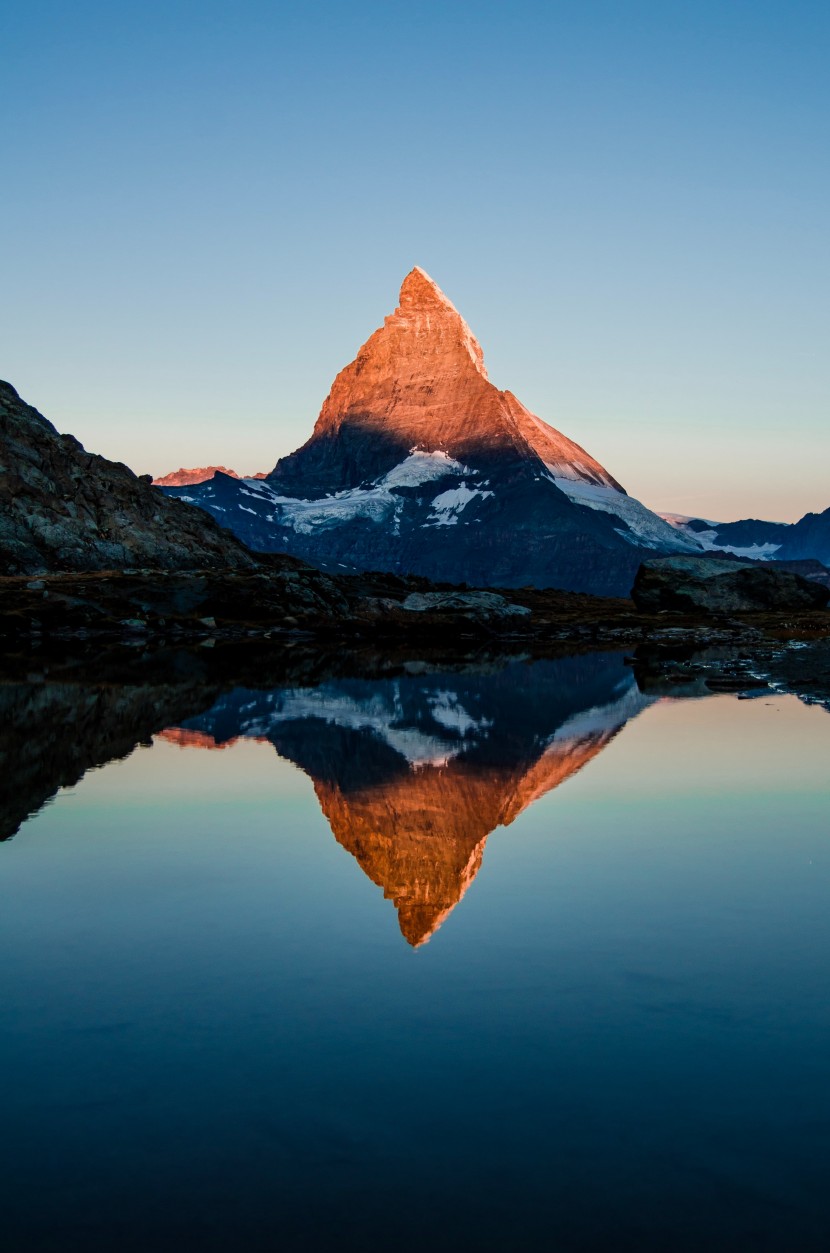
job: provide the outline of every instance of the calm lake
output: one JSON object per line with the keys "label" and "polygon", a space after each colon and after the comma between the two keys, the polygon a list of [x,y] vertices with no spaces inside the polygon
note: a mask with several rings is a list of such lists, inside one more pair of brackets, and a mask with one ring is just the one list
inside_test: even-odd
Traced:
{"label": "calm lake", "polygon": [[6,1252],[229,1250],[825,1250],[830,1242],[830,787],[830,716],[771,690],[751,699],[641,691],[621,654],[604,655],[439,669],[417,662],[379,679],[332,678],[274,687],[148,688],[49,681],[0,686],[7,763],[0,816],[0,1089],[2,1120],[0,1246]]}

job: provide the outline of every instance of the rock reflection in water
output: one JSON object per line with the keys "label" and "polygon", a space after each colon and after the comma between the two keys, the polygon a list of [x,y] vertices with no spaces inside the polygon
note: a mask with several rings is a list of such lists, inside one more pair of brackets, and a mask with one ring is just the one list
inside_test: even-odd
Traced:
{"label": "rock reflection in water", "polygon": [[530,663],[515,662],[488,672],[405,673],[389,680],[334,680],[315,687],[291,687],[262,692],[241,687],[220,697],[209,710],[161,733],[184,748],[225,748],[241,737],[267,741],[311,777],[322,810],[338,842],[354,856],[365,873],[394,903],[403,935],[413,947],[427,942],[459,902],[480,868],[487,836],[497,827],[508,825],[534,801],[576,773],[608,744],[625,723],[649,703],[617,654]]}
{"label": "rock reflection in water", "polygon": [[151,742],[153,734],[171,722],[179,720],[215,701],[219,688],[200,682],[158,683],[67,682],[33,681],[0,683],[0,841],[15,836],[22,823],[49,802],[60,788],[74,786],[88,770],[128,756],[138,744]]}

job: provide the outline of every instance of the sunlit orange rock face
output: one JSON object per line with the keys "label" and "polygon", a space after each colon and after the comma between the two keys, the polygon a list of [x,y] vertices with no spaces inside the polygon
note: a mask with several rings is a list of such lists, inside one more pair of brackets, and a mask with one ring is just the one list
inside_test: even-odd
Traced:
{"label": "sunlit orange rock face", "polygon": [[497,827],[509,825],[533,802],[574,774],[603,749],[615,732],[609,731],[551,745],[538,761],[518,768],[485,768],[458,758],[443,766],[424,766],[364,790],[345,792],[335,784],[314,781],[320,806],[338,842],[356,858],[365,873],[395,905],[402,934],[414,948],[429,940],[462,898],[481,866],[487,836]]}
{"label": "sunlit orange rock face", "polygon": [[[235,479],[242,477],[237,472],[222,465],[192,468],[183,468],[152,480],[156,486],[184,486],[200,484],[212,478],[218,472]],[[246,477],[261,479],[267,477],[263,471]]]}
{"label": "sunlit orange rock face", "polygon": [[413,448],[445,452],[462,462],[466,457],[482,465],[482,456],[502,465],[536,456],[556,473],[622,489],[603,467],[581,447],[531,413],[511,392],[498,390],[488,379],[481,347],[452,303],[424,271],[417,266],[405,277],[398,307],[360,349],[355,360],[337,375],[308,443],[278,464],[272,475],[279,481],[289,481],[297,468],[302,470],[304,488],[310,487],[316,470],[320,485],[330,489],[333,475],[340,474],[344,486],[353,486],[368,476],[389,469]]}

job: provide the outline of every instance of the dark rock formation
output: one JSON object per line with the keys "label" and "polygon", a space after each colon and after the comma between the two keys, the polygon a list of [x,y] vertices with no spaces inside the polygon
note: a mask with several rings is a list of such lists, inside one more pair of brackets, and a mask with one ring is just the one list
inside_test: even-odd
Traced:
{"label": "dark rock formation", "polygon": [[776,556],[774,560],[774,569],[782,570],[797,574],[809,581],[818,583],[830,590],[830,569],[816,559],[800,559],[779,561]]}
{"label": "dark rock formation", "polygon": [[793,560],[812,558],[830,566],[830,508],[819,514],[809,513],[789,528],[785,539],[776,555],[776,559]]}
{"label": "dark rock formation", "polygon": [[450,613],[466,618],[490,620],[497,620],[530,614],[529,608],[509,602],[502,596],[495,593],[483,591],[471,592],[412,592],[401,602],[401,609],[411,613]]}
{"label": "dark rock formation", "polygon": [[139,478],[126,466],[89,453],[71,435],[61,435],[39,412],[23,401],[9,383],[0,382],[0,574],[11,575],[66,570],[91,570],[148,567],[160,569],[224,568],[237,569],[255,568],[257,561],[239,541],[203,514],[167,498],[145,478]]}
{"label": "dark rock formation", "polygon": [[639,568],[632,591],[632,599],[639,610],[646,612],[669,610],[691,613],[732,613],[766,611],[806,611],[823,608],[830,599],[830,592],[819,584],[803,578],[798,574],[777,570],[774,565],[681,555],[648,560]]}

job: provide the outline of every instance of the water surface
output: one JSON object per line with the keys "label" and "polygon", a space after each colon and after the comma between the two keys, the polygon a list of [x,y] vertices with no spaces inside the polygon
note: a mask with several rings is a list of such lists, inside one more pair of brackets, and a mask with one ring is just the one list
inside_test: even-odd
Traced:
{"label": "water surface", "polygon": [[830,1210],[825,1194],[830,1152],[830,892],[827,781],[830,717],[789,697],[674,699],[640,690],[619,655],[439,671],[421,664],[389,677],[214,689],[47,683],[0,688],[13,775],[0,796],[0,843],[0,1078],[3,1118],[3,1247],[11,1250],[350,1249],[824,1249]]}

